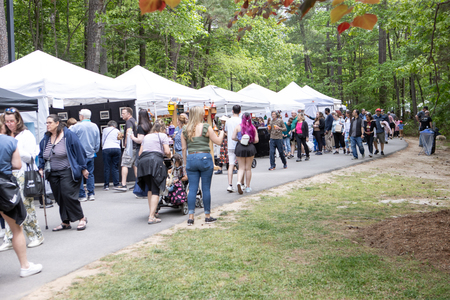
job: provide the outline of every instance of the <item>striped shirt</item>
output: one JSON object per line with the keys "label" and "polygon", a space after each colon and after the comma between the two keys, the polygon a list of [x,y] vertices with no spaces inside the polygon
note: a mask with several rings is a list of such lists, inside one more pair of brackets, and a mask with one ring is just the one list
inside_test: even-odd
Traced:
{"label": "striped shirt", "polygon": [[57,171],[64,170],[70,168],[70,164],[67,156],[66,147],[66,140],[64,136],[59,142],[54,145],[49,140],[44,151],[43,156],[45,160],[50,160],[51,171]]}

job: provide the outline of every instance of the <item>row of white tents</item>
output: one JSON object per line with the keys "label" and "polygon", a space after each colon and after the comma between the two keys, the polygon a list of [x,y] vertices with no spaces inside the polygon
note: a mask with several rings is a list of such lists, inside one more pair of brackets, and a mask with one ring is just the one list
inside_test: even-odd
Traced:
{"label": "row of white tents", "polygon": [[81,105],[86,105],[111,101],[135,100],[135,108],[149,108],[157,114],[167,114],[167,104],[170,99],[178,99],[188,107],[214,103],[218,110],[218,115],[230,114],[232,105],[238,104],[242,106],[243,110],[264,115],[271,110],[291,111],[301,109],[310,115],[315,115],[316,110],[327,107],[332,108],[341,105],[341,101],[322,94],[308,86],[301,87],[293,82],[277,93],[253,83],[238,92],[231,91],[214,86],[208,86],[198,90],[184,86],[155,74],[138,65],[115,79],[92,72],[59,59],[40,51],[36,51],[10,64],[0,68],[0,88],[38,99],[39,109],[37,113],[24,113],[25,122],[35,122],[40,140],[45,130],[45,121],[49,111],[49,104],[55,107]]}

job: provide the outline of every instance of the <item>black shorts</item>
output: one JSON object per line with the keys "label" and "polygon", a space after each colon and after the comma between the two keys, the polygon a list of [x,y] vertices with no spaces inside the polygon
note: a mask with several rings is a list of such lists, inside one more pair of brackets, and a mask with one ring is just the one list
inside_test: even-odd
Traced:
{"label": "black shorts", "polygon": [[251,157],[255,156],[256,152],[256,146],[255,148],[254,144],[242,145],[241,143],[237,143],[235,151],[236,157]]}
{"label": "black shorts", "polygon": [[152,195],[159,195],[160,191],[160,190],[157,184],[156,184],[154,179],[152,175],[147,175],[144,177],[144,181],[146,185],[147,186],[149,191],[152,192]]}
{"label": "black shorts", "polygon": [[3,212],[3,214],[15,220],[15,223],[21,226],[27,217],[27,211],[23,203],[23,201],[20,201],[12,210],[7,212]]}

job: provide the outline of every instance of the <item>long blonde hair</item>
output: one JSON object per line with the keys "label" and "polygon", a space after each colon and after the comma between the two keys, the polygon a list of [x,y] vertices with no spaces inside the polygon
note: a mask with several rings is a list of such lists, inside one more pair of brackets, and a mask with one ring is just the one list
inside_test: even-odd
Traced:
{"label": "long blonde hair", "polygon": [[203,123],[204,114],[205,112],[202,106],[196,106],[189,109],[189,118],[186,129],[187,135],[189,141],[192,141],[195,134],[195,131],[196,127],[199,123]]}

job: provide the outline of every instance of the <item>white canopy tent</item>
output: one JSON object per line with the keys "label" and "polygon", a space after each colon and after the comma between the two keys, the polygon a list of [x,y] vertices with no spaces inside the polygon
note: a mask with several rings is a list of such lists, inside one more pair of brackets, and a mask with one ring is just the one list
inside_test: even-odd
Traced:
{"label": "white canopy tent", "polygon": [[305,110],[305,105],[294,100],[288,97],[281,97],[275,92],[259,85],[254,83],[253,83],[237,92],[240,94],[253,97],[261,100],[268,101],[270,104],[268,110],[281,110],[283,113],[294,110]]}
{"label": "white canopy tent", "polygon": [[59,59],[40,51],[36,51],[26,56],[1,68],[0,69],[0,87],[26,96],[38,98],[39,104],[39,109],[38,116],[34,113],[23,113],[24,122],[35,122],[39,132],[37,138],[38,142],[43,136],[46,130],[45,121],[49,113],[49,104],[53,104],[53,100],[62,100],[64,106],[70,106],[82,104],[88,104],[111,101],[133,100],[136,99],[136,89],[134,84],[122,84],[117,82],[113,79],[90,71]]}
{"label": "white canopy tent", "polygon": [[342,101],[338,99],[333,98],[321,93],[316,90],[312,88],[307,85],[305,85],[302,89],[309,94],[313,95],[326,100],[330,100],[334,102],[332,103],[335,105],[341,105],[342,103]]}
{"label": "white canopy tent", "polygon": [[202,104],[207,102],[223,100],[223,99],[219,97],[213,98],[209,95],[192,88],[182,85],[158,75],[140,66],[136,66],[116,78],[115,81],[119,83],[134,83],[136,86],[136,106],[144,106],[149,107],[154,110],[156,114],[168,114],[167,105],[172,98],[180,99],[184,103],[192,104],[197,103]]}
{"label": "white canopy tent", "polygon": [[264,99],[258,98],[227,90],[213,85],[210,85],[198,90],[211,96],[211,98],[217,97],[224,99],[221,101],[214,101],[214,103],[217,107],[217,114],[220,115],[231,113],[232,106],[237,104],[242,106],[241,112],[245,112],[254,113],[265,109],[265,107],[269,108],[270,102]]}

